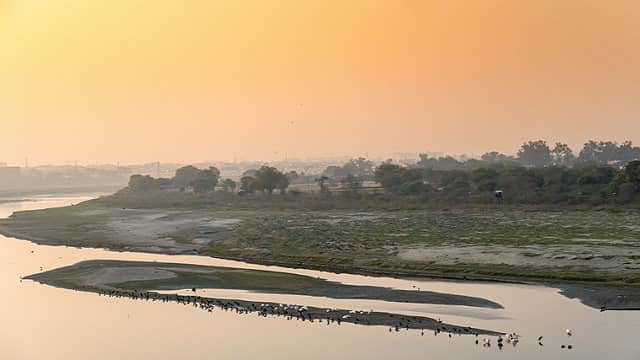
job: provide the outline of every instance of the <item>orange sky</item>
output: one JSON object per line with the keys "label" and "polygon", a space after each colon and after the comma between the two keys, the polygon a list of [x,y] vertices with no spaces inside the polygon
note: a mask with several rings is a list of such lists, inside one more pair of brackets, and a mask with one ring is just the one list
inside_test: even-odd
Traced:
{"label": "orange sky", "polygon": [[479,154],[490,149],[513,153],[522,141],[529,139],[563,140],[576,147],[589,138],[640,141],[640,2],[636,0],[469,0],[465,1],[393,0],[342,1],[145,0],[0,0],[0,162],[21,163],[26,156],[33,163],[72,163],[223,160],[346,155],[384,156],[396,152],[436,151]]}

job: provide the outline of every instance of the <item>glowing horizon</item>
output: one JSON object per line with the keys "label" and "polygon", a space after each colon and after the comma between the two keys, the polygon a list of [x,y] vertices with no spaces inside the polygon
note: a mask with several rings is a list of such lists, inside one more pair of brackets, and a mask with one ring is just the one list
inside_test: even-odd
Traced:
{"label": "glowing horizon", "polygon": [[592,0],[462,1],[269,1],[85,0],[0,0],[0,162],[22,164],[26,156],[33,164],[90,163],[196,162],[210,160],[265,160],[327,157],[348,155],[382,157],[392,153],[439,152],[476,155],[493,150],[513,154],[525,140],[563,141],[578,150],[587,139],[640,142],[640,5],[632,0],[605,2]]}

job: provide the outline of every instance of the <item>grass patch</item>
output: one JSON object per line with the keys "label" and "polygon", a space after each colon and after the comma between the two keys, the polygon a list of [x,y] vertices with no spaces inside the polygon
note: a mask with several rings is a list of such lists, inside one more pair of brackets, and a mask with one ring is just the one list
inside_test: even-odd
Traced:
{"label": "grass patch", "polygon": [[[640,271],[630,268],[610,266],[603,270],[596,267],[598,263],[640,258],[640,233],[635,230],[640,222],[640,211],[626,210],[621,212],[601,211],[530,209],[514,207],[494,207],[403,210],[278,208],[274,207],[253,208],[233,207],[226,209],[224,205],[196,206],[190,208],[148,209],[148,213],[172,211],[170,218],[240,219],[239,223],[220,231],[203,231],[201,226],[188,227],[142,238],[140,243],[119,234],[117,239],[109,226],[121,220],[114,213],[124,217],[143,210],[128,210],[126,204],[108,197],[70,207],[17,213],[12,218],[0,221],[0,232],[46,244],[97,247],[143,251],[172,252],[170,247],[153,247],[155,241],[168,238],[188,248],[189,253],[267,263],[350,272],[419,275],[473,276],[517,279],[582,281],[616,283],[637,283]],[[583,263],[574,267],[547,265],[538,266],[479,262],[471,255],[457,260],[455,266],[436,258],[423,261],[404,260],[399,255],[403,249],[462,249],[466,247],[485,249],[482,254],[495,256],[500,262],[500,255],[518,255],[531,261],[574,261]],[[587,256],[562,249],[588,248]],[[607,253],[609,249],[623,249],[624,256]],[[555,259],[542,258],[543,249],[554,255]],[[210,239],[209,243],[193,244],[195,238]],[[286,198],[277,200],[284,205]]]}

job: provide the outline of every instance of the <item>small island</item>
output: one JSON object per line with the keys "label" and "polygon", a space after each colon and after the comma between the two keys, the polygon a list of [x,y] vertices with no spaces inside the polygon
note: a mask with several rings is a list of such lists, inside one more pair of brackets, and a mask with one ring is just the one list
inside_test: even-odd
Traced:
{"label": "small island", "polygon": [[[349,323],[372,326],[385,326],[399,330],[419,329],[463,335],[500,335],[504,333],[465,326],[447,324],[432,318],[361,310],[331,309],[289,304],[256,302],[233,299],[217,299],[196,294],[196,289],[203,288],[245,290],[277,294],[289,294],[328,297],[338,299],[362,299],[434,304],[459,305],[488,308],[502,308],[499,304],[485,299],[426,291],[397,290],[370,286],[350,286],[299,275],[277,272],[152,262],[93,260],[29,276],[25,278],[53,286],[96,293],[101,295],[151,301],[176,302],[195,306],[208,311],[215,309],[232,310],[242,314],[249,313],[258,313],[264,316],[271,315],[305,321],[333,324]],[[182,290],[191,289],[192,294],[184,295],[161,292],[169,290]]]}

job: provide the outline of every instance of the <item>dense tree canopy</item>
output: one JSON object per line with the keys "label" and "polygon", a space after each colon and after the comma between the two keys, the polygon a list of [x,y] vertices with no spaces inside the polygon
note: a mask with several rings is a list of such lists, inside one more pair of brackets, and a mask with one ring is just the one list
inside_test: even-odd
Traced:
{"label": "dense tree canopy", "polygon": [[374,171],[375,165],[373,161],[360,157],[361,158],[351,159],[341,166],[334,166],[336,165],[329,166],[323,171],[322,175],[326,176],[329,179],[336,180],[340,180],[350,175],[357,177],[363,180],[372,180],[374,176]]}
{"label": "dense tree canopy", "polygon": [[376,168],[375,173],[375,179],[386,191],[393,193],[401,193],[405,194],[421,192],[423,189],[424,182],[423,177],[424,172],[422,169],[412,168],[408,168],[395,164],[389,162],[385,162]]}
{"label": "dense tree canopy", "polygon": [[276,187],[281,193],[285,193],[289,185],[289,181],[287,176],[274,167],[265,165],[256,171],[254,178],[255,180],[255,185],[258,190],[265,191],[270,195]]}
{"label": "dense tree canopy", "polygon": [[626,141],[619,145],[617,143],[609,141],[595,141],[591,140],[586,143],[580,152],[577,161],[583,163],[593,163],[601,165],[618,162],[627,162],[640,159],[640,147],[633,146],[632,142]]}
{"label": "dense tree canopy", "polygon": [[481,156],[481,160],[490,163],[495,163],[514,162],[515,158],[512,156],[507,155],[494,151],[490,152],[487,152]]}
{"label": "dense tree canopy", "polygon": [[147,175],[133,175],[130,179],[128,189],[135,192],[156,190],[177,189],[183,190],[190,187],[197,193],[202,193],[214,190],[218,183],[220,171],[214,167],[202,170],[192,166],[186,166],[178,169],[172,179],[156,179]]}
{"label": "dense tree canopy", "polygon": [[228,178],[222,182],[222,186],[224,187],[226,191],[234,192],[237,186],[237,182],[233,180]]}
{"label": "dense tree canopy", "polygon": [[362,179],[371,179],[374,175],[374,169],[375,165],[374,162],[361,157],[359,158],[350,160],[342,166],[342,167],[346,173]]}
{"label": "dense tree canopy", "polygon": [[405,195],[428,193],[430,199],[449,202],[488,202],[495,198],[495,191],[500,191],[506,202],[526,204],[551,203],[579,204],[583,203],[600,204],[613,201],[628,202],[638,198],[636,194],[640,192],[640,161],[633,161],[621,170],[605,165],[592,165],[572,168],[559,166],[535,167],[525,167],[517,165],[507,165],[478,168],[472,171],[457,170],[439,171],[428,169],[407,168],[393,163],[383,163],[376,170],[376,179],[386,191],[392,194]]}
{"label": "dense tree canopy", "polygon": [[563,143],[557,142],[551,152],[552,161],[554,165],[563,166],[570,166],[575,160],[575,156],[572,150],[568,145]]}
{"label": "dense tree canopy", "polygon": [[255,192],[256,190],[256,181],[254,177],[252,176],[243,176],[240,180],[240,188],[241,194],[250,194]]}
{"label": "dense tree canopy", "polygon": [[315,181],[318,185],[320,189],[320,193],[321,193],[325,194],[329,192],[328,188],[326,184],[326,183],[329,179],[329,177],[325,175],[322,175],[315,179]]}
{"label": "dense tree canopy", "polygon": [[541,140],[535,141],[530,141],[522,145],[517,154],[517,158],[520,163],[525,166],[536,167],[542,167],[547,166],[552,164],[551,150],[545,141]]}
{"label": "dense tree canopy", "polygon": [[191,185],[192,182],[196,179],[199,174],[201,170],[193,166],[189,165],[190,166],[185,166],[178,169],[175,174],[174,178],[172,180],[174,186],[178,188],[183,188]]}
{"label": "dense tree canopy", "polygon": [[161,178],[157,179],[147,175],[132,175],[129,181],[128,188],[133,191],[140,192],[160,190],[165,189],[171,186],[171,180]]}
{"label": "dense tree canopy", "polygon": [[190,183],[195,193],[202,193],[214,191],[219,179],[219,171],[214,168],[204,170],[200,170],[193,181]]}

